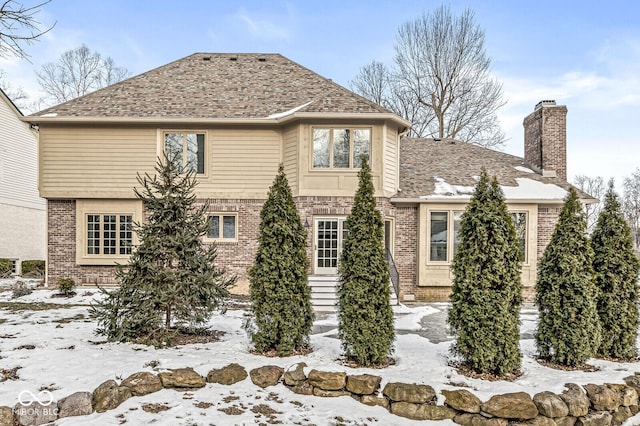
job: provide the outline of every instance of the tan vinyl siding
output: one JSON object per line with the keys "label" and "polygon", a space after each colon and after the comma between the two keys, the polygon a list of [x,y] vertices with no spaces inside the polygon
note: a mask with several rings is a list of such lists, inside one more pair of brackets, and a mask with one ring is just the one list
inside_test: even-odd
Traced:
{"label": "tan vinyl siding", "polygon": [[276,175],[281,158],[281,150],[282,138],[280,130],[258,129],[214,129],[208,131],[208,140],[205,144],[209,150],[208,154],[209,164],[205,164],[209,175],[205,178],[200,178],[197,192],[203,196],[210,198],[265,198],[269,188]]}
{"label": "tan vinyl siding", "polygon": [[298,194],[298,187],[299,151],[299,140],[298,136],[299,132],[299,127],[296,125],[285,128],[283,134],[283,144],[284,148],[283,155],[283,163],[286,175],[294,196]]}
{"label": "tan vinyl siding", "polygon": [[47,127],[40,130],[40,185],[41,195],[49,198],[72,197],[131,198],[133,194],[132,187],[137,186],[136,173],[152,172],[156,159],[156,128],[96,128],[84,127],[71,130],[63,127]]}
{"label": "tan vinyl siding", "polygon": [[312,131],[313,127],[326,128],[367,128],[371,129],[370,161],[372,170],[372,179],[376,192],[376,196],[390,196],[394,194],[384,191],[382,183],[383,169],[383,126],[372,122],[332,122],[323,123],[304,124],[300,125],[300,172],[299,195],[306,196],[353,196],[358,186],[358,169],[335,169],[329,168],[323,169],[313,168],[312,164],[313,152]]}
{"label": "tan vinyl siding", "polygon": [[398,142],[399,138],[394,127],[385,126],[386,134],[384,148],[384,170],[383,183],[385,191],[395,194],[398,188],[399,171],[398,166]]}

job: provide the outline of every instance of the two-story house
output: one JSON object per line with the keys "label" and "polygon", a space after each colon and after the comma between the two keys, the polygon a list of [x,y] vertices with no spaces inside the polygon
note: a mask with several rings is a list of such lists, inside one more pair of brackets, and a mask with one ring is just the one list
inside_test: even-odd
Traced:
{"label": "two-story house", "polygon": [[[143,205],[133,196],[137,173],[151,173],[158,157],[168,151],[181,153],[183,165],[197,171],[197,197],[210,202],[208,240],[217,242],[220,264],[239,277],[237,292],[247,292],[247,268],[253,261],[257,243],[260,210],[279,165],[283,162],[302,220],[309,233],[310,282],[323,281],[335,282],[346,216],[351,212],[361,156],[370,160],[378,205],[385,222],[385,245],[398,268],[400,300],[446,299],[450,282],[449,263],[454,250],[456,220],[481,165],[505,178],[505,189],[512,184],[514,217],[520,222],[525,246],[526,286],[534,282],[536,262],[554,218],[543,219],[557,213],[568,186],[559,169],[552,177],[545,160],[530,164],[522,159],[460,143],[402,139],[412,123],[278,54],[222,54],[198,53],[25,118],[40,128],[40,194],[47,199],[48,231],[48,283],[54,283],[59,277],[71,277],[81,284],[116,284],[113,265],[126,262],[137,239],[130,224],[144,220]],[[443,189],[464,184],[466,189],[457,195]],[[546,104],[533,114],[563,109]],[[539,152],[546,152],[546,137],[538,138]]]}
{"label": "two-story house", "polygon": [[22,121],[23,113],[0,88],[0,258],[9,259],[12,263],[14,273],[20,274],[22,260],[44,260],[46,249],[46,201],[39,197],[37,185],[37,157],[38,141],[37,132],[30,128],[30,124]]}

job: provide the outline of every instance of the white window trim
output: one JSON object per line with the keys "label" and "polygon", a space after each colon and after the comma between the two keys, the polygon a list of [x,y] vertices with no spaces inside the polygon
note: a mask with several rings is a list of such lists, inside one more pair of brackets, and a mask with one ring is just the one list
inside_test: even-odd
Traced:
{"label": "white window trim", "polygon": [[[118,253],[114,255],[106,254],[87,254],[87,216],[91,214],[96,214],[103,215],[107,214],[122,215],[131,215],[133,222],[141,223],[143,216],[143,209],[142,202],[137,200],[128,200],[124,201],[110,200],[76,200],[76,263],[80,265],[107,265],[126,264],[131,255],[121,255]],[[132,233],[134,247],[140,243],[135,232]]]}
{"label": "white window trim", "polygon": [[[315,126],[310,126],[310,151],[309,167],[311,171],[318,172],[330,172],[334,173],[338,171],[355,173],[359,172],[361,168],[350,167],[342,168],[337,168],[333,166],[333,159],[334,155],[333,150],[333,130],[337,129],[360,130],[369,130],[369,156],[368,161],[370,168],[373,168],[372,164],[373,160],[373,141],[374,137],[373,127],[369,126],[330,125],[319,125]],[[329,167],[314,167],[314,139],[313,135],[315,129],[326,129],[330,130],[329,155]],[[350,145],[349,162],[351,166],[353,159],[353,155],[354,145],[352,142]]]}
{"label": "white window trim", "polygon": [[[157,154],[159,158],[164,158],[165,148],[165,134],[170,133],[181,133],[185,134],[189,133],[198,134],[204,134],[204,173],[195,173],[196,178],[205,178],[209,176],[209,156],[210,152],[209,135],[207,130],[181,129],[158,129],[157,134]],[[183,153],[184,151],[184,145],[183,147]]]}
{"label": "white window trim", "polygon": [[223,224],[222,219],[219,224],[220,228],[220,238],[209,238],[207,233],[204,237],[204,242],[229,243],[233,243],[238,241],[239,224],[238,217],[239,217],[238,212],[219,212],[206,212],[207,219],[211,216],[220,216],[221,218],[224,216],[231,216],[235,217],[235,229],[234,238],[223,238],[222,236]]}

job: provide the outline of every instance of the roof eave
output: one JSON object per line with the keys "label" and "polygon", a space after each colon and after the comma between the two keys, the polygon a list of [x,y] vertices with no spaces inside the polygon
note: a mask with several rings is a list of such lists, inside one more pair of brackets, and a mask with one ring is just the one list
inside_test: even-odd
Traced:
{"label": "roof eave", "polygon": [[[468,204],[471,198],[472,197],[441,197],[429,196],[427,197],[391,197],[390,202],[393,203],[409,203],[414,204],[418,203],[459,204]],[[507,199],[505,200],[507,204],[563,204],[565,199],[538,199],[532,198],[530,199]],[[587,198],[580,200],[586,204],[591,204],[599,202],[597,199]]]}
{"label": "roof eave", "polygon": [[262,125],[267,124],[278,125],[301,119],[355,119],[388,120],[397,124],[401,127],[409,127],[411,123],[392,113],[349,113],[315,112],[297,112],[289,115],[277,118],[207,118],[179,117],[120,117],[72,116],[24,116],[19,118],[23,121],[35,124],[58,123],[81,124],[101,123],[118,124],[157,124],[172,123],[199,124]]}

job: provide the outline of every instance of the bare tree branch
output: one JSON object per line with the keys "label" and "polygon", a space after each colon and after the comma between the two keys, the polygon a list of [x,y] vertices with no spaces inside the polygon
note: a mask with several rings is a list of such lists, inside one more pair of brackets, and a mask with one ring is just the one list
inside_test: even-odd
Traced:
{"label": "bare tree branch", "polygon": [[24,46],[33,44],[38,38],[52,29],[55,25],[43,30],[40,29],[40,22],[35,19],[35,15],[39,12],[41,7],[49,3],[52,0],[47,0],[33,6],[27,7],[13,0],[4,0],[0,5],[0,57],[14,56],[27,60],[29,56],[25,50]]}
{"label": "bare tree branch", "polygon": [[601,201],[600,203],[590,204],[585,204],[584,209],[587,221],[587,229],[590,235],[594,229],[603,206],[602,202],[606,190],[603,178],[601,176],[591,177],[584,175],[577,175],[574,179],[574,185],[582,191]]}
{"label": "bare tree branch", "polygon": [[640,168],[638,168],[629,176],[624,178],[623,183],[622,210],[631,229],[633,240],[637,252],[640,248]]}
{"label": "bare tree branch", "polygon": [[401,26],[398,31],[395,47],[394,68],[388,71],[381,63],[375,61],[364,67],[350,84],[354,91],[392,110],[414,124],[409,135],[420,137],[452,138],[488,147],[502,145],[506,139],[497,119],[497,110],[505,104],[502,97],[502,85],[490,75],[490,62],[484,47],[484,31],[476,24],[473,12],[467,8],[461,16],[454,16],[448,7],[442,6],[433,12]]}
{"label": "bare tree branch", "polygon": [[84,44],[78,48],[66,51],[60,57],[58,62],[45,64],[36,73],[38,81],[42,89],[51,99],[53,103],[61,103],[115,83],[129,76],[129,71],[125,68],[116,66],[111,56],[103,59],[99,52],[91,50]]}

